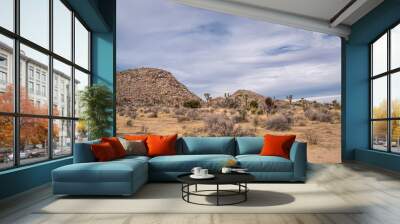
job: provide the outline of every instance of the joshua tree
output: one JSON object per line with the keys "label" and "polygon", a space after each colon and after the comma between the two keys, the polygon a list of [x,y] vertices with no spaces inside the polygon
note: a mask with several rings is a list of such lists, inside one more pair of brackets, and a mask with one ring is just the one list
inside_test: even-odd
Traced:
{"label": "joshua tree", "polygon": [[292,104],[293,96],[294,95],[289,95],[286,97],[289,102],[290,106]]}
{"label": "joshua tree", "polygon": [[205,97],[207,103],[209,103],[209,101],[211,98],[211,97],[210,93],[204,93],[204,97]]}
{"label": "joshua tree", "polygon": [[258,102],[256,100],[252,100],[250,103],[250,107],[256,109],[258,108]]}
{"label": "joshua tree", "polygon": [[267,97],[265,100],[266,107],[267,113],[268,114],[270,114],[274,106],[274,101],[271,97]]}

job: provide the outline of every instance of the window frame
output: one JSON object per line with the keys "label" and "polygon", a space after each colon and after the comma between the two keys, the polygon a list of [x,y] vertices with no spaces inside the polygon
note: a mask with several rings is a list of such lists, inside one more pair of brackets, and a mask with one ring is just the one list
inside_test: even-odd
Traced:
{"label": "window frame", "polygon": [[[384,152],[394,154],[400,154],[400,152],[396,152],[392,151],[392,121],[400,121],[400,117],[392,117],[392,100],[391,95],[392,87],[391,82],[392,76],[399,72],[400,72],[400,67],[395,68],[391,69],[391,49],[391,30],[400,25],[399,21],[392,25],[374,39],[368,44],[369,50],[369,147],[370,150]],[[385,118],[373,118],[373,81],[382,77],[386,77],[387,95],[387,103],[386,108],[387,112]],[[386,34],[387,36],[387,64],[386,71],[382,73],[374,75],[373,72],[373,44]],[[374,143],[373,122],[379,121],[386,121],[387,128],[386,149],[385,151],[374,148]]]}
{"label": "window frame", "polygon": [[[72,8],[65,0],[58,0],[67,8],[71,11],[71,16],[70,20],[72,29],[70,34],[71,36],[71,58],[68,59],[54,52],[53,40],[53,24],[54,19],[53,8],[53,0],[48,0],[49,4],[49,45],[48,49],[27,39],[20,35],[20,0],[13,0],[14,19],[14,30],[12,31],[0,26],[0,34],[13,40],[13,61],[11,74],[14,80],[14,87],[13,112],[0,112],[0,116],[11,116],[13,119],[13,166],[10,167],[0,168],[0,172],[3,171],[45,162],[50,160],[68,157],[73,155],[75,139],[75,124],[80,118],[75,116],[75,108],[71,107],[72,112],[70,116],[59,116],[53,115],[53,59],[57,60],[67,65],[71,66],[71,83],[75,83],[75,68],[89,76],[89,81],[88,85],[92,86],[92,68],[91,70],[92,60],[91,54],[92,46],[91,40],[92,36],[92,31],[81,17]],[[62,120],[71,121],[72,128],[71,139],[71,153],[68,155],[58,156],[54,158],[53,144],[48,144],[47,148],[48,152],[48,157],[40,161],[31,163],[21,164],[20,157],[20,127],[20,119],[25,117],[32,118],[43,118],[47,119],[48,125],[48,134],[47,139],[48,143],[52,143],[53,139],[53,121],[58,120]],[[20,108],[20,58],[20,45],[22,44],[48,56],[49,60],[48,67],[48,78],[46,86],[48,101],[48,113],[44,115],[21,113]],[[87,70],[75,63],[75,18],[81,23],[88,32],[89,36],[88,43],[88,55],[89,66]],[[36,70],[33,70],[33,81],[35,86],[36,74]],[[70,91],[75,96],[75,89],[73,84]],[[26,75],[27,81],[30,80],[29,71]],[[72,98],[72,106],[75,102],[75,97]],[[39,83],[41,83],[41,79],[38,79]]]}

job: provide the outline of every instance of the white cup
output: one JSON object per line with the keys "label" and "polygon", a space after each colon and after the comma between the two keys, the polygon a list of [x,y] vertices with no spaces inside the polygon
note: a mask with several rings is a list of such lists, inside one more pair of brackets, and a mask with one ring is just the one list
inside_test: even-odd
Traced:
{"label": "white cup", "polygon": [[201,169],[200,172],[200,176],[207,176],[208,174],[208,169]]}
{"label": "white cup", "polygon": [[194,167],[191,171],[193,174],[198,176],[202,174],[201,173],[202,167]]}
{"label": "white cup", "polygon": [[231,168],[227,167],[222,167],[222,168],[221,172],[225,174],[225,173],[229,173],[233,170]]}

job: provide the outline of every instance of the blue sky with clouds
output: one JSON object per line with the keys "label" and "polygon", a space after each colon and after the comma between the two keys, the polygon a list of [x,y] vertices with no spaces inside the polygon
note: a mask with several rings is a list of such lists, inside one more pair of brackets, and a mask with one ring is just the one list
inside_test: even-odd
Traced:
{"label": "blue sky with clouds", "polygon": [[198,95],[208,92],[213,96],[220,96],[227,92],[231,93],[239,89],[246,89],[258,92],[266,96],[274,96],[278,98],[283,98],[291,93],[295,98],[306,97],[328,97],[340,95],[341,53],[340,38],[327,35],[220,13],[194,8],[176,3],[169,0],[118,0],[117,5],[118,14],[117,23],[117,67],[119,71],[131,68],[144,67],[154,67],[164,69],[173,73],[177,79]]}

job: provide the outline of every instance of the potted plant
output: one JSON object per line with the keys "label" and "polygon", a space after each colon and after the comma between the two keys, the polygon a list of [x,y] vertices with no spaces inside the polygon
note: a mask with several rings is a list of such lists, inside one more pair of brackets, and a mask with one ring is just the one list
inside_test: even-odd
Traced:
{"label": "potted plant", "polygon": [[86,126],[88,133],[88,138],[91,140],[100,138],[110,136],[109,130],[112,125],[112,120],[111,120],[113,113],[113,97],[112,93],[109,88],[104,85],[100,84],[96,84],[85,88],[80,94],[80,100],[79,105],[82,109],[82,114],[81,118]]}

